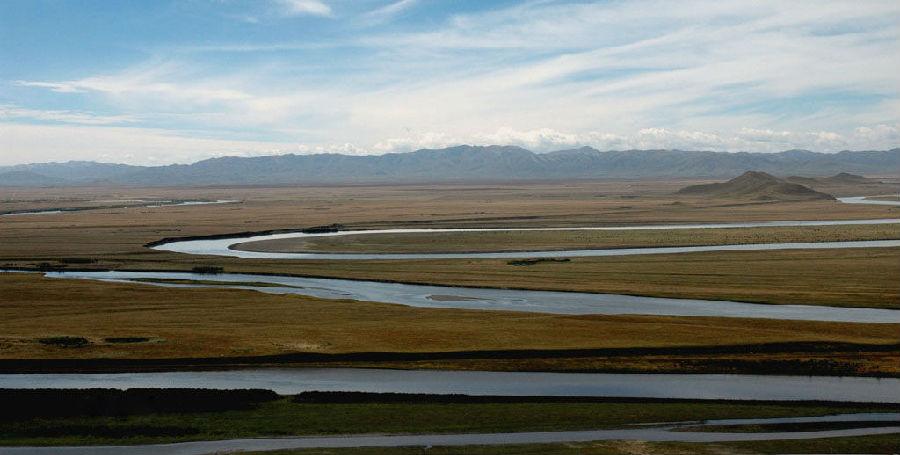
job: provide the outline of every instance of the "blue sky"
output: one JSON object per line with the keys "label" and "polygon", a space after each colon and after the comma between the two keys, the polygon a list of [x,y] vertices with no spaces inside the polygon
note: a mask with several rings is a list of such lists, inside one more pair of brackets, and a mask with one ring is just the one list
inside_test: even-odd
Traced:
{"label": "blue sky", "polygon": [[900,1],[765,1],[743,2],[647,1],[619,2],[412,0],[233,0],[125,1],[5,0],[0,3],[0,165],[27,162],[85,160],[154,164],[194,161],[214,156],[328,152],[374,154],[462,144],[512,144],[543,151],[587,145],[601,149],[670,148],[740,151],[883,149],[900,146]]}

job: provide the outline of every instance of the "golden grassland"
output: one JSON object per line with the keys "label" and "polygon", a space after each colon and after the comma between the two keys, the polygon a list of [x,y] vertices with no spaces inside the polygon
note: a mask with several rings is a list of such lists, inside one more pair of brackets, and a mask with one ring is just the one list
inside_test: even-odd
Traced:
{"label": "golden grassland", "polygon": [[[729,201],[672,196],[676,189],[698,181],[618,181],[598,182],[458,185],[160,189],[81,188],[69,189],[0,189],[0,210],[48,206],[127,198],[208,199],[239,199],[242,203],[210,206],[105,209],[52,215],[0,217],[0,267],[34,267],[44,262],[60,267],[67,258],[71,268],[190,270],[195,265],[220,265],[228,271],[295,274],[460,285],[546,289],[753,301],[757,302],[899,307],[900,249],[756,252],[729,252],[576,259],[566,263],[543,263],[525,267],[512,266],[501,260],[389,261],[269,261],[181,255],[150,250],[142,246],[159,238],[296,228],[339,223],[351,228],[419,227],[548,227],[812,219],[900,218],[900,207],[844,204],[832,201],[794,202]],[[801,230],[702,232],[703,241],[748,240],[789,234],[793,240],[821,234],[843,238],[891,237],[892,225],[876,227],[842,227]],[[672,242],[668,234],[648,234],[656,238],[630,238],[630,232],[618,238],[579,239],[575,233],[562,240],[519,237],[515,240],[547,245],[605,242],[621,245],[648,241]],[[518,248],[496,237],[492,247]],[[695,242],[683,236],[679,241]]]}
{"label": "golden grassland", "polygon": [[165,197],[181,199],[235,199],[243,201],[236,204],[178,207],[105,209],[49,215],[0,217],[0,261],[21,258],[147,253],[141,245],[166,237],[217,234],[274,229],[286,229],[338,223],[355,228],[402,227],[480,227],[621,225],[673,223],[835,219],[900,218],[900,207],[843,204],[833,201],[787,202],[734,201],[672,196],[671,192],[690,182],[587,182],[567,184],[488,185],[280,188],[155,189],[112,190],[108,189],[52,189],[30,190],[0,189],[0,200],[13,200],[17,202],[0,203],[0,208],[30,208],[30,200],[43,200],[61,192],[76,197],[99,199],[113,197]]}
{"label": "golden grassland", "polygon": [[[541,262],[526,266],[513,265],[503,259],[316,261],[238,259],[218,257],[198,257],[168,253],[112,256],[93,264],[68,266],[77,268],[190,271],[194,265],[223,266],[226,272],[243,273],[264,273],[390,281],[427,284],[589,292],[716,300],[729,300],[777,304],[811,304],[851,307],[900,308],[900,248],[805,250],[726,252],[583,258],[573,258],[567,262]],[[35,267],[39,261],[0,262],[0,267],[18,265]]]}
{"label": "golden grassland", "polygon": [[[595,258],[517,266],[502,260],[334,261],[241,260],[232,258],[191,256],[149,250],[142,245],[162,238],[304,227],[340,223],[350,228],[433,227],[547,227],[781,220],[900,218],[899,207],[840,204],[832,201],[796,202],[725,201],[671,196],[673,191],[692,182],[638,182],[634,181],[483,185],[275,188],[125,189],[104,188],[0,190],[0,210],[54,207],[120,198],[199,199],[240,199],[242,203],[211,206],[102,209],[53,215],[0,217],[0,267],[36,267],[42,263],[73,268],[152,270],[188,270],[199,265],[222,266],[227,272],[276,273],[453,285],[596,292],[761,302],[900,308],[900,248],[707,253]],[[437,352],[500,349],[558,349],[733,345],[780,342],[840,342],[880,345],[898,343],[900,331],[896,325],[827,323],[737,319],[633,316],[575,316],[416,308],[364,302],[338,301],[220,289],[186,290],[137,285],[49,280],[26,274],[0,274],[0,359],[80,359],[248,356],[302,352]],[[736,362],[834,363],[857,374],[900,374],[900,358],[896,352],[780,353],[672,356],[668,354],[581,358],[419,360],[392,363],[397,367],[484,369],[710,371],[709,364],[730,365]],[[823,235],[841,239],[891,237],[890,226],[699,232],[703,242],[778,237],[783,240]],[[624,245],[633,242],[670,242],[672,237],[629,237],[630,233],[621,237],[518,237],[514,241],[546,246],[590,242]],[[56,336],[87,337],[92,343],[79,349],[42,345],[36,339]],[[149,342],[121,344],[103,341],[112,337],[145,337]],[[478,239],[494,248],[518,248],[501,238]]]}
{"label": "golden grassland", "polygon": [[[51,279],[35,274],[0,274],[0,359],[92,359],[207,358],[227,356],[252,356],[308,352],[335,353],[358,352],[417,352],[644,347],[656,348],[791,342],[852,343],[874,346],[900,343],[900,327],[896,324],[859,324],[751,319],[635,316],[577,316],[448,309],[426,309],[376,303],[318,299],[299,296],[272,295],[251,291],[216,289],[173,289],[146,285]],[[900,375],[900,352],[809,353],[785,352],[738,354],[673,355],[545,359],[395,362],[381,365],[346,362],[336,366],[374,366],[517,370],[549,370],[709,371],[704,365],[739,358],[747,362],[806,362],[822,359],[853,368],[852,374]],[[82,347],[63,347],[41,344],[38,339],[58,336],[85,337],[92,343]],[[145,337],[147,342],[127,344],[105,342],[110,337]]]}
{"label": "golden grassland", "polygon": [[763,243],[861,241],[900,238],[900,223],[896,224],[839,226],[781,227],[710,229],[603,231],[589,230],[567,231],[441,232],[430,233],[368,234],[331,237],[313,237],[271,240],[243,243],[234,248],[242,250],[277,252],[407,253],[494,251],[526,251],[572,249],[626,248]]}

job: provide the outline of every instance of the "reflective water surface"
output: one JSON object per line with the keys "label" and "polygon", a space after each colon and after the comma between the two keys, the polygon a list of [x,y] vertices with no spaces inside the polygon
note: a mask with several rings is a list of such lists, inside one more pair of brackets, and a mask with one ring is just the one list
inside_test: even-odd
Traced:
{"label": "reflective water surface", "polygon": [[[353,260],[374,259],[438,259],[485,258],[558,257],[614,256],[644,254],[684,253],[708,251],[748,251],[794,249],[821,249],[870,247],[891,247],[900,246],[900,241],[847,242],[793,243],[779,243],[683,247],[608,249],[515,252],[453,253],[401,253],[397,254],[299,253],[262,252],[232,249],[236,245],[268,240],[311,237],[323,237],[375,234],[431,233],[462,232],[599,230],[608,231],[647,230],[718,229],[743,228],[892,224],[900,223],[900,219],[841,220],[775,221],[724,223],[669,224],[665,225],[544,228],[514,228],[494,229],[490,228],[444,229],[397,229],[363,230],[316,233],[305,233],[299,232],[252,236],[240,238],[206,239],[175,241],[155,246],[154,249],[189,254],[198,254],[248,258]],[[847,197],[838,199],[843,203],[860,204],[900,205],[900,202],[872,200],[864,197]]]}
{"label": "reflective water surface", "polygon": [[[284,449],[362,447],[418,447],[517,444],[541,444],[615,440],[702,442],[792,440],[890,434],[900,433],[900,422],[888,418],[872,427],[825,431],[733,433],[684,431],[690,427],[679,424],[652,426],[636,426],[620,429],[539,432],[450,434],[368,435],[305,436],[293,437],[237,439],[213,441],[201,441],[167,444],[124,446],[46,447],[0,447],[0,454],[11,455],[109,455],[125,453],[136,455],[194,455],[228,453],[246,451],[266,451]],[[848,421],[855,421],[856,416],[865,418],[866,414],[848,416]],[[815,416],[806,421],[817,421]]]}
{"label": "reflective water surface", "polygon": [[538,251],[446,253],[294,253],[250,251],[233,249],[235,245],[267,240],[329,236],[327,237],[376,234],[431,233],[495,231],[593,230],[669,230],[692,229],[723,229],[741,227],[801,226],[900,224],[900,219],[879,219],[874,220],[816,221],[800,221],[718,224],[675,225],[615,227],[490,229],[392,229],[345,231],[312,234],[299,232],[254,236],[239,238],[182,240],[154,246],[152,249],[188,254],[264,259],[354,260],[465,259],[492,259],[580,257],[598,257],[655,254],[671,254],[716,251],[757,251],[803,249],[883,248],[888,247],[900,247],[900,240],[774,243],[670,247],[622,248]]}
{"label": "reflective water surface", "polygon": [[[188,284],[137,282],[142,284],[175,287],[224,287],[253,290],[275,294],[295,294],[321,298],[379,302],[429,308],[449,308],[535,312],[561,314],[628,314],[690,316],[707,316],[878,323],[900,323],[900,310],[868,308],[845,308],[821,306],[756,304],[743,302],[664,298],[609,294],[418,285],[369,281],[246,274],[199,274],[184,272],[67,271],[46,273],[46,277],[66,279],[84,279],[129,282],[142,279],[161,280],[199,280],[204,284]],[[269,286],[253,286],[264,282]]]}
{"label": "reflective water surface", "polygon": [[839,202],[854,204],[864,204],[881,205],[900,206],[900,196],[898,196],[898,200],[882,200],[872,199],[865,197],[846,197],[838,198]]}
{"label": "reflective water surface", "polygon": [[[0,216],[13,216],[42,215],[59,214],[71,212],[76,212],[92,210],[99,210],[117,208],[151,208],[185,206],[225,204],[240,202],[236,200],[225,200],[203,201],[199,200],[185,201],[168,201],[164,200],[158,201],[129,200],[121,202],[136,202],[138,204],[132,205],[113,207],[104,207],[100,206],[94,207],[85,207],[65,209],[54,209],[27,211],[17,211],[4,213],[0,213]],[[140,204],[142,202],[146,202],[146,204]],[[107,201],[110,202],[119,202],[117,201]]]}
{"label": "reflective water surface", "polygon": [[758,400],[828,400],[832,401],[900,403],[900,378],[828,377],[704,374],[619,374],[506,372],[332,368],[285,368],[281,369],[253,369],[225,371],[117,373],[113,374],[0,374],[0,388],[198,388],[231,389],[257,388],[273,390],[281,394],[294,394],[309,391],[342,391],[515,396],[570,396]]}

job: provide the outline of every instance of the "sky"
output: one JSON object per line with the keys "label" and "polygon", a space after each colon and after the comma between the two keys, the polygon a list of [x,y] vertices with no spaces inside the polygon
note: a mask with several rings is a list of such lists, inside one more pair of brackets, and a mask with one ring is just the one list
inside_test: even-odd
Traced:
{"label": "sky", "polygon": [[192,162],[214,156],[313,153],[379,154],[464,144],[518,145],[539,152],[585,146],[606,150],[668,148],[699,150],[769,152],[798,148],[820,151],[889,149],[900,146],[900,1],[660,1],[302,0],[4,0],[0,2],[0,165],[33,162],[88,160],[149,165]]}

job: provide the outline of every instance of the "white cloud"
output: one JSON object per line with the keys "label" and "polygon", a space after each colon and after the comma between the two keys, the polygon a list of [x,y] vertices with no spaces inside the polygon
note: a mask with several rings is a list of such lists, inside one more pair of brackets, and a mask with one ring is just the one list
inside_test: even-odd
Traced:
{"label": "white cloud", "polygon": [[72,83],[58,82],[23,81],[15,81],[16,85],[28,87],[45,88],[49,89],[54,92],[63,93],[76,93],[84,91],[71,84]]}
{"label": "white cloud", "polygon": [[390,20],[394,17],[415,6],[418,0],[399,0],[385,5],[368,12],[363,15],[364,21],[371,25],[380,24]]}
{"label": "white cloud", "polygon": [[186,129],[248,128],[269,128],[288,127],[288,119],[299,105],[311,105],[324,99],[329,93],[322,91],[302,91],[295,88],[288,94],[280,94],[276,91],[261,94],[254,84],[256,76],[253,72],[208,75],[198,71],[187,62],[154,60],[117,73],[97,75],[77,80],[48,82],[42,81],[17,81],[18,86],[48,88],[53,91],[71,93],[87,93],[98,97],[112,108],[127,112],[138,112],[143,119],[181,124]]}
{"label": "white cloud", "polygon": [[197,80],[197,69],[192,69],[190,64],[181,62],[152,60],[115,74],[98,75],[70,81],[16,81],[17,86],[47,88],[55,92],[68,93],[77,93],[94,92],[102,95],[119,97],[121,99],[146,97],[156,103],[167,101],[181,103],[187,102],[205,104],[217,102],[243,100],[251,98],[249,94],[228,86],[234,82],[223,76],[219,79],[204,77]]}
{"label": "white cloud", "polygon": [[330,143],[315,144],[280,142],[228,140],[177,135],[165,130],[146,128],[97,126],[31,125],[0,122],[0,165],[33,162],[77,160],[92,160],[149,165],[192,162],[216,156],[253,156],[292,153],[298,154],[331,153],[361,155],[411,151],[424,148],[440,148],[462,144],[481,145],[516,145],[538,152],[589,146],[602,150],[665,149],[774,152],[797,148],[803,148],[826,152],[845,150],[882,150],[900,145],[900,125],[878,125],[856,128],[846,134],[824,131],[778,131],[747,128],[729,132],[717,132],[644,128],[632,134],[621,134],[597,131],[574,133],[545,128],[523,131],[508,128],[457,136],[442,132],[428,132],[385,139],[371,146],[349,143]]}
{"label": "white cloud", "polygon": [[283,9],[284,13],[291,16],[300,15],[329,16],[333,15],[331,7],[322,1],[318,0],[277,0]]}
{"label": "white cloud", "polygon": [[542,151],[577,146],[583,143],[585,138],[575,134],[569,133],[565,133],[549,128],[544,128],[528,131],[518,131],[509,127],[504,127],[492,133],[480,135],[479,142],[487,143],[516,145],[532,150]]}
{"label": "white cloud", "polygon": [[430,132],[393,138],[378,143],[372,148],[371,153],[403,152],[426,148],[439,148],[463,144],[482,145],[515,145],[534,151],[543,152],[588,146],[601,150],[658,149],[706,150],[734,152],[746,151],[757,152],[774,152],[800,148],[824,152],[835,152],[843,150],[882,150],[900,146],[900,125],[882,125],[859,127],[845,134],[829,131],[780,131],[743,128],[733,131],[719,132],[654,128],[643,128],[632,134],[621,134],[598,131],[590,131],[579,133],[560,131],[549,128],[542,128],[534,130],[518,130],[506,127],[490,132],[485,132],[462,136],[455,136],[439,132]]}
{"label": "white cloud", "polygon": [[457,138],[453,138],[444,133],[427,132],[420,134],[403,136],[403,137],[390,138],[375,144],[372,148],[372,153],[378,154],[396,152],[407,152],[422,149],[427,149],[442,148],[455,145],[459,145],[465,142]]}
{"label": "white cloud", "polygon": [[8,119],[28,119],[80,124],[91,125],[108,125],[134,122],[138,120],[131,116],[124,115],[104,116],[87,112],[60,110],[45,110],[25,109],[9,105],[0,105],[0,121]]}
{"label": "white cloud", "polygon": [[900,124],[892,126],[890,125],[876,125],[872,127],[859,127],[853,130],[852,147],[856,147],[870,149],[876,149],[886,147],[887,144],[892,144],[893,147],[900,147]]}
{"label": "white cloud", "polygon": [[0,165],[27,162],[37,162],[83,160],[153,165],[176,163],[187,163],[210,157],[230,155],[241,156],[301,152],[300,148],[294,144],[270,142],[234,141],[206,138],[178,136],[168,131],[145,128],[95,126],[29,125],[0,122]]}

